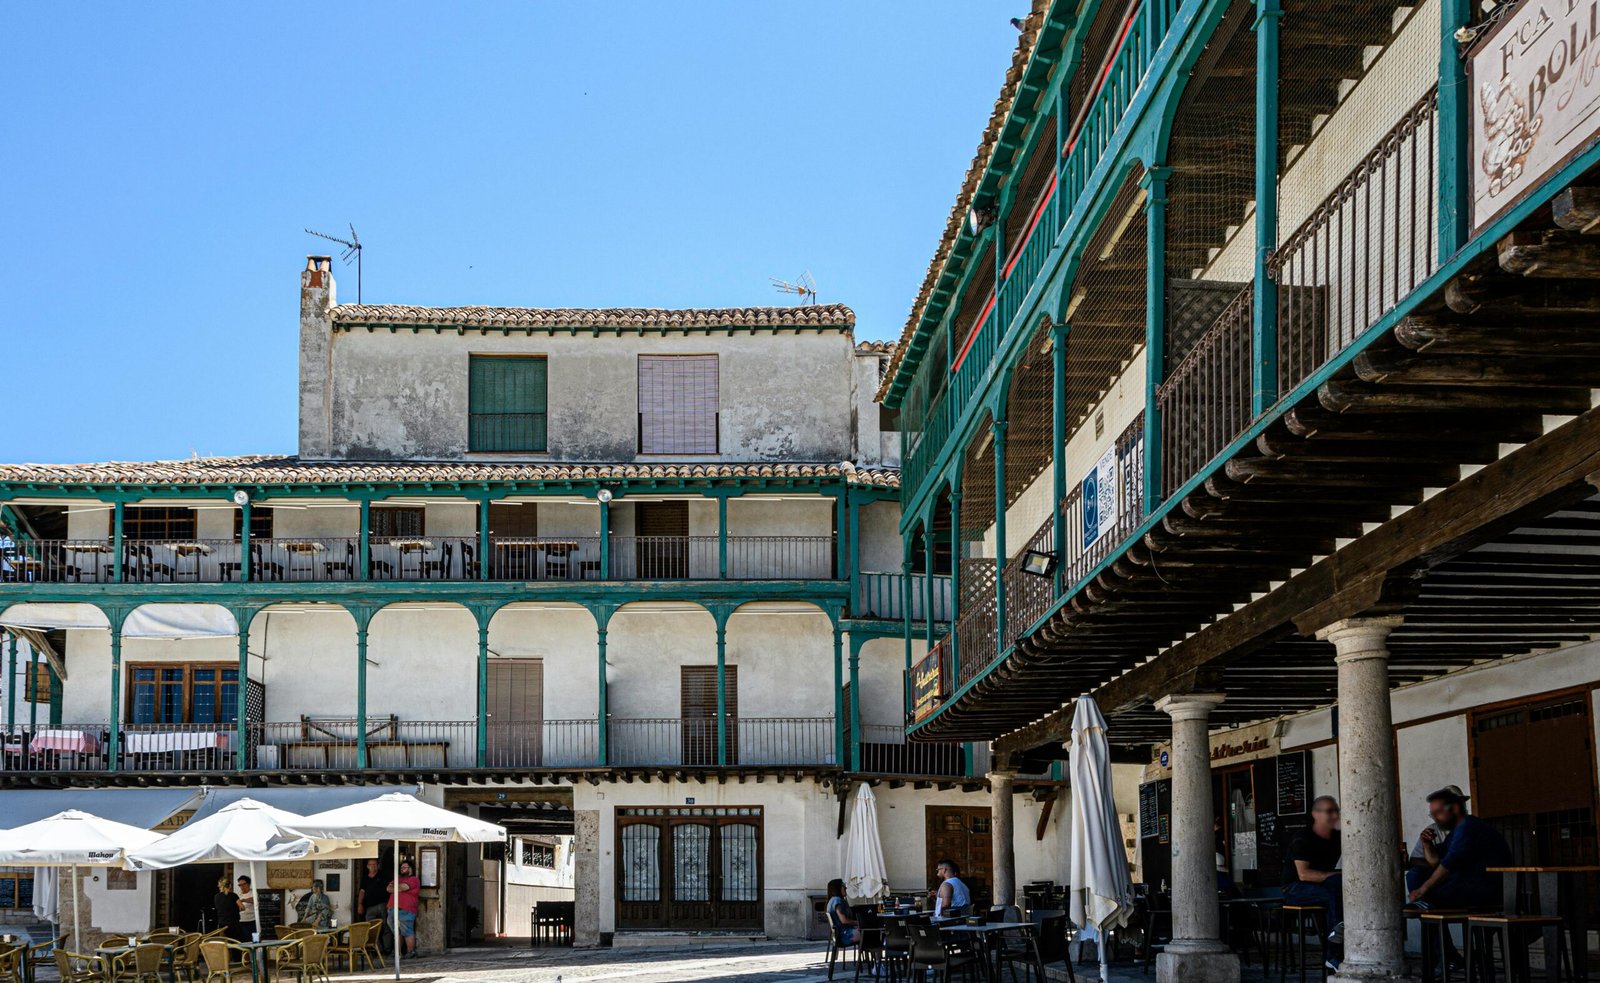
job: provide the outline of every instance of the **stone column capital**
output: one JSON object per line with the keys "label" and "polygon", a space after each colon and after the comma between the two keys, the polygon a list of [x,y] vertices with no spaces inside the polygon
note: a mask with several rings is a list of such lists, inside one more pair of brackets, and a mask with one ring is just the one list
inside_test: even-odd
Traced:
{"label": "stone column capital", "polygon": [[1009,785],[1013,785],[1018,772],[1014,770],[996,770],[988,772],[986,776],[991,785],[998,785],[1002,784]]}
{"label": "stone column capital", "polygon": [[1392,631],[1404,622],[1401,616],[1347,618],[1335,622],[1316,632],[1318,639],[1333,643],[1336,649],[1336,663],[1354,660],[1388,657],[1387,638]]}
{"label": "stone column capital", "polygon": [[1225,694],[1219,693],[1184,693],[1165,696],[1155,701],[1155,708],[1169,715],[1174,722],[1190,720],[1207,720],[1214,708],[1224,702]]}

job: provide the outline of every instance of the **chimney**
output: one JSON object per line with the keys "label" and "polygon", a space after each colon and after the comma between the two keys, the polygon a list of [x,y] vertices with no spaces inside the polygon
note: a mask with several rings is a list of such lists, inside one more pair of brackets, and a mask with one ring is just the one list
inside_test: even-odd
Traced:
{"label": "chimney", "polygon": [[307,460],[327,459],[332,453],[332,435],[331,376],[333,343],[331,313],[337,301],[330,255],[309,255],[301,275],[299,372],[300,392],[299,417],[299,456]]}

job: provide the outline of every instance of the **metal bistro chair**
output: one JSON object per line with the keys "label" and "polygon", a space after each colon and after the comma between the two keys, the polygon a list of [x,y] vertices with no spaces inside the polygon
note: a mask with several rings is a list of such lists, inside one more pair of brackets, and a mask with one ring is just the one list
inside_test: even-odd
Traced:
{"label": "metal bistro chair", "polygon": [[974,974],[983,976],[983,966],[977,955],[960,947],[950,945],[945,942],[939,929],[932,925],[919,923],[910,925],[912,942],[910,970],[913,977],[920,970],[932,972],[936,983],[949,983],[956,971],[961,971],[964,979],[972,979]]}
{"label": "metal bistro chair", "polygon": [[1301,904],[1285,903],[1278,908],[1275,929],[1277,937],[1276,955],[1279,972],[1279,983],[1284,983],[1292,958],[1298,967],[1300,983],[1306,983],[1308,976],[1308,948],[1319,979],[1325,979],[1327,974],[1322,952],[1326,907],[1319,904]]}
{"label": "metal bistro chair", "polygon": [[425,559],[422,563],[422,577],[426,579],[448,579],[452,576],[454,546],[447,541],[442,544],[440,556],[436,559]]}

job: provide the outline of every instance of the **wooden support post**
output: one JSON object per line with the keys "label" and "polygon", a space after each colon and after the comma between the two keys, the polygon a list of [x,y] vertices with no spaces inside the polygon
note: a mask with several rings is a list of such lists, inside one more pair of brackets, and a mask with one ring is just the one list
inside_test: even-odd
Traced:
{"label": "wooden support post", "polygon": [[597,766],[604,767],[609,765],[609,700],[607,670],[608,625],[610,613],[609,608],[606,613],[597,617]]}
{"label": "wooden support post", "polygon": [[1006,625],[1006,595],[1003,572],[1009,558],[1006,525],[1006,442],[1007,420],[997,419],[992,422],[995,471],[995,539],[996,561],[995,580],[996,602],[995,614],[996,632],[996,649],[984,662],[993,661],[1008,648]]}
{"label": "wooden support post", "polygon": [[1144,175],[1142,183],[1146,191],[1147,247],[1146,258],[1146,382],[1144,428],[1144,515],[1152,515],[1162,502],[1165,492],[1162,471],[1163,449],[1161,443],[1162,428],[1157,393],[1165,374],[1165,259],[1167,182],[1172,170],[1166,167],[1151,167]]}
{"label": "wooden support post", "polygon": [[357,770],[364,770],[368,767],[367,698],[368,691],[367,680],[368,628],[371,615],[368,611],[351,612],[357,616],[356,637],[358,664],[356,717],[357,715]]}
{"label": "wooden support post", "polygon": [[[27,691],[30,705],[29,728],[36,731],[38,723],[38,703],[36,697],[35,685],[39,672],[39,651],[36,646],[30,645],[31,667],[28,673]],[[14,636],[11,643],[15,647],[16,641]],[[55,686],[51,685],[52,692]]]}
{"label": "wooden support post", "polygon": [[860,604],[860,557],[859,540],[860,524],[859,517],[861,501],[847,499],[848,520],[847,533],[847,562],[849,585],[849,609],[855,611]]}
{"label": "wooden support post", "polygon": [[[492,547],[490,525],[490,499],[486,496],[479,501],[478,550],[479,565],[478,580],[490,580]],[[605,512],[602,511],[602,535],[601,550],[603,555],[607,550],[608,546],[604,531]]]}
{"label": "wooden support post", "polygon": [[727,525],[728,500],[726,496],[719,496],[717,499],[718,509],[718,578],[726,581],[728,572],[728,544]]}
{"label": "wooden support post", "polygon": [[475,761],[478,768],[488,767],[488,736],[489,720],[488,697],[488,675],[490,623],[493,614],[485,609],[475,612],[478,618],[478,646],[476,672],[476,748]]}
{"label": "wooden support post", "polygon": [[122,625],[128,611],[118,608],[104,610],[108,620],[111,663],[110,680],[110,708],[108,732],[109,736],[107,751],[107,770],[114,771],[120,770],[122,735],[122,656]]}
{"label": "wooden support post", "polygon": [[1281,0],[1256,0],[1257,13],[1255,27],[1257,35],[1255,185],[1256,219],[1256,252],[1254,266],[1252,336],[1252,417],[1258,417],[1277,401],[1277,285],[1269,273],[1268,263],[1278,242],[1279,81]]}
{"label": "wooden support post", "polygon": [[841,580],[847,579],[849,575],[847,568],[847,554],[840,541],[844,534],[847,526],[846,505],[847,485],[841,485],[836,498],[834,548],[835,568],[835,578]]}
{"label": "wooden support post", "polygon": [[1053,577],[1054,596],[1059,596],[1064,589],[1063,580],[1066,564],[1066,519],[1062,504],[1065,500],[1067,484],[1065,449],[1067,437],[1066,410],[1066,349],[1069,327],[1064,324],[1052,325],[1052,363],[1053,373],[1052,396],[1052,503],[1051,510],[1054,550],[1057,562]]}
{"label": "wooden support post", "polygon": [[1437,115],[1439,139],[1439,203],[1437,240],[1438,258],[1441,264],[1451,259],[1469,240],[1471,155],[1469,146],[1471,93],[1455,33],[1472,22],[1473,0],[1442,0],[1440,12],[1440,53]]}
{"label": "wooden support post", "polygon": [[371,567],[370,558],[370,509],[371,503],[369,499],[363,498],[360,503],[358,558],[358,580],[369,580]]}
{"label": "wooden support post", "polygon": [[934,602],[933,581],[933,572],[935,564],[935,554],[933,524],[930,516],[926,516],[922,523],[924,559],[924,578],[923,587],[926,643],[930,649],[935,644],[935,630],[932,615]]}
{"label": "wooden support post", "polygon": [[125,504],[119,499],[113,505],[112,528],[113,570],[113,580],[117,583],[123,583],[125,576],[124,539],[124,518]]}
{"label": "wooden support post", "polygon": [[611,554],[610,531],[610,501],[599,501],[598,506],[600,511],[599,516],[599,550],[600,580],[609,581],[612,577],[610,558]]}
{"label": "wooden support post", "polygon": [[251,536],[252,504],[248,497],[240,506],[240,514],[241,520],[240,537],[239,574],[240,582],[249,582],[251,578]]}
{"label": "wooden support post", "polygon": [[712,611],[716,624],[716,683],[717,687],[716,726],[717,745],[716,760],[718,766],[724,766],[728,764],[727,743],[728,728],[727,711],[728,707],[726,683],[726,624],[732,612],[729,608],[720,606]]}
{"label": "wooden support post", "polygon": [[[249,766],[249,740],[247,715],[246,711],[248,690],[250,613],[242,609],[233,609],[237,630],[237,677],[235,715],[235,766],[238,771],[245,771]],[[246,559],[241,566],[241,572],[248,564]]]}
{"label": "wooden support post", "polygon": [[18,687],[17,680],[18,657],[17,646],[17,639],[15,633],[6,633],[9,638],[9,653],[8,657],[6,726],[8,734],[14,731],[15,725],[17,694]]}
{"label": "wooden support post", "polygon": [[834,680],[834,699],[835,761],[843,768],[847,763],[847,751],[844,738],[843,671],[843,646],[841,629],[835,619],[832,627]]}
{"label": "wooden support post", "polygon": [[860,702],[860,651],[866,640],[853,632],[850,637],[849,660],[849,675],[850,697],[848,709],[850,738],[848,751],[849,757],[848,763],[850,772],[859,772],[861,768],[861,725]]}
{"label": "wooden support post", "polygon": [[912,569],[910,558],[912,549],[911,539],[903,539],[902,580],[901,584],[902,604],[902,627],[904,639],[904,651],[905,673],[903,677],[903,687],[904,718],[909,720],[912,710],[910,676],[913,663],[912,653],[913,631],[913,594],[911,585]]}

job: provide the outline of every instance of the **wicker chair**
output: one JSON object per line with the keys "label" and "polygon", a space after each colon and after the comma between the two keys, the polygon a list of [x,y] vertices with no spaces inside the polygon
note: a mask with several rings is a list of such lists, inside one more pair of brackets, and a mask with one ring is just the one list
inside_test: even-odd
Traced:
{"label": "wicker chair", "polygon": [[212,983],[219,980],[230,983],[237,977],[246,980],[252,979],[252,971],[250,963],[251,952],[233,943],[219,939],[201,941],[200,949],[206,970],[205,983]]}
{"label": "wicker chair", "polygon": [[25,951],[25,947],[21,945],[11,945],[0,950],[0,983],[26,983],[23,960]]}
{"label": "wicker chair", "polygon": [[162,970],[167,960],[168,946],[156,943],[144,943],[112,956],[110,963],[110,983],[163,983]]}
{"label": "wicker chair", "polygon": [[356,972],[358,957],[368,971],[381,964],[381,956],[375,961],[373,957],[377,952],[375,922],[355,922],[350,924],[342,944],[335,942],[332,953],[344,957],[348,972]]}
{"label": "wicker chair", "polygon": [[54,958],[61,983],[103,983],[107,976],[105,960],[98,956],[81,954],[59,948],[54,951]]}
{"label": "wicker chair", "polygon": [[186,933],[171,945],[171,959],[170,966],[173,977],[193,983],[201,978],[201,963],[199,949],[203,936],[199,933]]}
{"label": "wicker chair", "polygon": [[313,932],[296,940],[297,945],[284,947],[283,953],[277,961],[276,970],[279,977],[286,973],[293,974],[296,980],[302,983],[314,983],[317,979],[330,980],[326,961],[333,939],[331,935]]}

